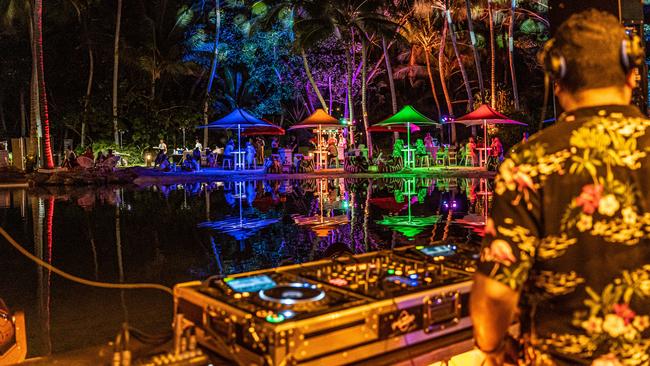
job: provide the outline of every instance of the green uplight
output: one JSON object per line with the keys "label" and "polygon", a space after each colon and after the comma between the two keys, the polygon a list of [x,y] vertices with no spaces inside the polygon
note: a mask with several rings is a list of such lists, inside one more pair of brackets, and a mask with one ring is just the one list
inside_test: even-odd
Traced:
{"label": "green uplight", "polygon": [[393,269],[388,269],[387,272],[389,275],[393,275],[395,272],[395,270]]}
{"label": "green uplight", "polygon": [[285,319],[285,317],[281,314],[271,314],[266,316],[266,321],[270,323],[280,323],[284,321]]}
{"label": "green uplight", "polygon": [[235,279],[232,277],[227,277],[223,279],[224,283],[225,281],[226,283],[231,281]]}

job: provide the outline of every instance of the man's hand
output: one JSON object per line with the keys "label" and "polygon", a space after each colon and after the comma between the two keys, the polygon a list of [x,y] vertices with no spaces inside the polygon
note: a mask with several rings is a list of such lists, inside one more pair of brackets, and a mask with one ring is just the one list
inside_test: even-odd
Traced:
{"label": "man's hand", "polygon": [[470,300],[470,314],[473,321],[475,342],[480,349],[487,352],[501,348],[503,350],[497,354],[492,354],[488,355],[483,365],[503,365],[505,349],[503,342],[516,310],[519,298],[519,293],[507,286],[482,274],[475,274]]}

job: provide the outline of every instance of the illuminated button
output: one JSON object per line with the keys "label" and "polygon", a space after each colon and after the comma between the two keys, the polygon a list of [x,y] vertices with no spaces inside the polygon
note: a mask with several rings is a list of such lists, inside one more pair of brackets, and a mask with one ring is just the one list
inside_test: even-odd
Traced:
{"label": "illuminated button", "polygon": [[250,295],[250,293],[248,292],[243,292],[242,295],[244,297],[249,297]]}
{"label": "illuminated button", "polygon": [[397,270],[393,273],[396,273],[394,274],[400,276],[404,273],[403,272],[402,270]]}
{"label": "illuminated button", "polygon": [[225,281],[226,283],[231,281],[235,279],[231,277],[227,277],[223,279],[224,283]]}
{"label": "illuminated button", "polygon": [[409,278],[414,280],[418,278],[418,275],[416,274],[411,274],[410,273]]}
{"label": "illuminated button", "polygon": [[289,319],[296,315],[295,314],[293,311],[287,310],[281,313],[282,317],[283,315],[285,319]]}
{"label": "illuminated button", "polygon": [[432,279],[430,277],[426,277],[425,276],[424,281],[428,283],[432,282]]}
{"label": "illuminated button", "polygon": [[279,323],[284,321],[285,320],[285,316],[281,314],[271,314],[266,316],[266,321],[270,323]]}
{"label": "illuminated button", "polygon": [[393,269],[388,269],[387,272],[390,276],[391,275],[395,274],[395,270]]}
{"label": "illuminated button", "polygon": [[243,296],[239,293],[235,293],[234,296],[235,299],[239,299]]}

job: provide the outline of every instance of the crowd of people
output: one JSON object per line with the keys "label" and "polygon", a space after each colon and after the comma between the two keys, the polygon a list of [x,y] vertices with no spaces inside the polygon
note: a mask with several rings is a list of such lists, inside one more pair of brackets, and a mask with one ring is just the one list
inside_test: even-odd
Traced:
{"label": "crowd of people", "polygon": [[84,153],[79,156],[75,153],[71,146],[67,146],[65,153],[65,157],[61,166],[67,168],[78,168],[78,167],[87,169],[92,168],[98,168],[103,167],[112,168],[116,166],[120,159],[120,157],[114,153],[113,149],[107,149],[107,153],[105,155],[102,150],[98,152],[96,157],[91,145],[85,149]]}

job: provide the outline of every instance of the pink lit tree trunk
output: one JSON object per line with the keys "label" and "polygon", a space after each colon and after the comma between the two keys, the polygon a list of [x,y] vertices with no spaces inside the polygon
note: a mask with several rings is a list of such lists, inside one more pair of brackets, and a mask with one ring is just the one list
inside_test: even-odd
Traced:
{"label": "pink lit tree trunk", "polygon": [[33,58],[36,62],[35,67],[36,71],[33,75],[34,87],[33,93],[36,93],[36,98],[31,99],[38,99],[39,111],[39,116],[42,123],[43,133],[43,148],[45,156],[44,162],[44,166],[49,169],[54,167],[51,143],[49,114],[48,111],[47,96],[44,77],[43,47],[42,24],[43,0],[35,0],[33,8],[33,32],[32,41],[33,45],[32,49],[35,54]]}

